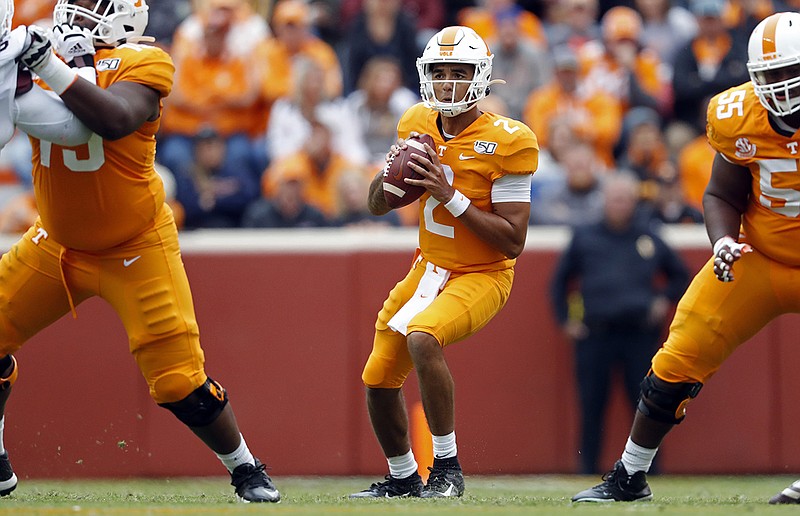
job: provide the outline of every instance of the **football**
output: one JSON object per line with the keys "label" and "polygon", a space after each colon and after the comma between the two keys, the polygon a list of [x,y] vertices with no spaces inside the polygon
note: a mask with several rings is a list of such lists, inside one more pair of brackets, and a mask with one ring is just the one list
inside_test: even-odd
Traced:
{"label": "football", "polygon": [[420,175],[408,165],[412,155],[419,154],[427,157],[427,153],[424,148],[425,143],[434,148],[433,138],[427,134],[422,134],[406,140],[407,146],[387,164],[384,169],[383,186],[384,196],[389,207],[393,209],[405,206],[416,200],[424,194],[426,189],[420,186],[405,183],[404,178],[421,179]]}

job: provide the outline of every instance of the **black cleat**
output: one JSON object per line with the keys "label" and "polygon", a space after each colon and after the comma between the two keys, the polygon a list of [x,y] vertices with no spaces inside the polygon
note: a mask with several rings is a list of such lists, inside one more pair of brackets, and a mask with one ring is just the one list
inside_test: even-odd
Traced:
{"label": "black cleat", "polygon": [[8,457],[8,453],[4,452],[0,457],[0,496],[8,496],[17,486],[17,478],[13,471]]}
{"label": "black cleat", "polygon": [[381,498],[404,497],[420,497],[424,485],[419,474],[415,472],[409,477],[400,479],[387,475],[384,482],[373,483],[369,488],[359,492],[351,494],[349,498]]}
{"label": "black cleat", "polygon": [[788,487],[784,489],[769,500],[769,504],[800,504],[800,480],[794,482]]}
{"label": "black cleat", "polygon": [[644,501],[652,499],[652,494],[646,479],[646,474],[642,470],[629,476],[621,461],[616,461],[614,469],[602,476],[603,482],[596,486],[578,493],[572,498],[572,502],[617,502]]}
{"label": "black cleat", "polygon": [[231,475],[232,479],[231,483],[235,488],[235,492],[238,499],[244,503],[279,502],[281,497],[279,492],[265,471],[265,467],[257,458],[254,465],[247,463],[240,465],[234,469]]}
{"label": "black cleat", "polygon": [[423,498],[462,497],[465,487],[463,473],[460,467],[441,467],[436,466],[429,467],[430,473],[427,484],[420,495]]}

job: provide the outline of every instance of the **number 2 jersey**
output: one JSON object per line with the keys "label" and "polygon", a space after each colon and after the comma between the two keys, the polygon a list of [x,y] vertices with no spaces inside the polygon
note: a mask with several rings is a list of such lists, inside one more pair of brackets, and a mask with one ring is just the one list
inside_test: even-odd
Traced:
{"label": "number 2 jersey", "polygon": [[[74,147],[64,147],[31,137],[34,191],[42,223],[49,236],[68,248],[89,251],[108,249],[129,240],[151,226],[165,199],[163,184],[154,168],[156,141],[155,137],[161,121],[161,105],[159,117],[144,123],[133,133],[114,141],[103,139],[94,133],[87,144]],[[104,89],[117,82],[132,82],[147,86],[158,92],[162,99],[171,92],[174,66],[168,54],[157,47],[134,44],[126,44],[115,48],[97,50],[95,57],[98,86]]]}
{"label": "number 2 jersey", "polygon": [[752,83],[748,82],[717,95],[710,101],[707,117],[707,137],[712,147],[729,161],[748,168],[751,174],[752,190],[742,221],[742,228],[746,241],[759,251],[773,259],[794,266],[800,265],[800,255],[795,248],[800,240],[800,168],[797,163],[800,158],[800,131],[790,136],[781,134],[770,125],[768,113],[755,94]]}
{"label": "number 2 jersey", "polygon": [[[454,187],[470,199],[473,205],[484,211],[492,211],[492,183],[507,174],[531,175],[538,167],[538,144],[534,133],[524,124],[518,121],[486,112],[454,138],[444,141],[437,126],[438,113],[420,103],[408,109],[398,123],[398,136],[406,139],[411,131],[432,135],[435,147],[447,177]],[[422,255],[431,262],[454,272],[472,272],[500,270],[512,267],[516,263],[480,239],[427,192],[419,200],[419,242]]]}

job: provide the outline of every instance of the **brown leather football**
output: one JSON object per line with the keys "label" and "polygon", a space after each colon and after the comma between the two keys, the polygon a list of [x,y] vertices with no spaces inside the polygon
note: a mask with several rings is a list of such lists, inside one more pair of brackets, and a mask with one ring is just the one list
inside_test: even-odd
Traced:
{"label": "brown leather football", "polygon": [[427,157],[427,153],[423,147],[426,142],[430,147],[435,148],[433,138],[427,134],[422,134],[406,140],[407,146],[387,164],[384,169],[383,186],[384,196],[389,207],[393,209],[405,206],[416,200],[424,194],[426,189],[420,186],[405,183],[404,178],[420,179],[423,177],[408,165],[413,154],[420,154]]}

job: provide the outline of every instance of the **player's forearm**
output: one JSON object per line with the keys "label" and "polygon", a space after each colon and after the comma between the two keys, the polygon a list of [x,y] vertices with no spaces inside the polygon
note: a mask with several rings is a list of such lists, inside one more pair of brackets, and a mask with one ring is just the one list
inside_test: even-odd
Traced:
{"label": "player's forearm", "polygon": [[380,171],[373,179],[369,187],[368,202],[368,208],[371,214],[379,216],[388,213],[390,209],[386,201],[383,191],[383,171]]}
{"label": "player's forearm", "polygon": [[493,213],[483,211],[471,205],[459,218],[462,223],[488,245],[502,253],[509,258],[515,258],[519,256],[524,248],[527,234],[527,217],[524,223],[512,221]]}
{"label": "player's forearm", "polygon": [[706,229],[709,239],[712,244],[726,235],[738,239],[741,221],[741,212],[729,202],[713,194],[707,192],[704,196],[703,200],[704,212],[704,218]]}
{"label": "player's forearm", "polygon": [[100,88],[79,77],[74,84],[60,96],[69,109],[91,130],[107,140],[115,140],[126,136],[132,133],[137,129],[149,118],[154,115],[153,110],[143,100],[140,89],[149,90],[150,101],[158,105],[158,93],[142,85],[131,83],[119,83],[112,86],[115,90]]}

